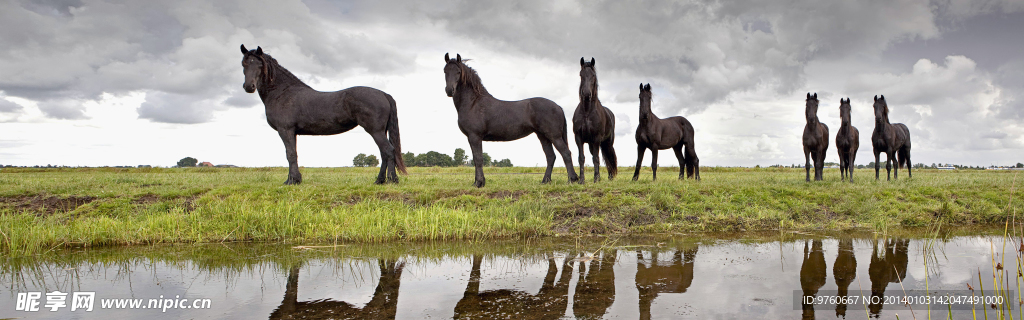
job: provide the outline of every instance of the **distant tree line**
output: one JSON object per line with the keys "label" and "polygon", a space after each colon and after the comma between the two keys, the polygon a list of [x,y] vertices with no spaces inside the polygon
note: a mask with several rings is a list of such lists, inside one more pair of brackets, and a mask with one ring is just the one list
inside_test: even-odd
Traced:
{"label": "distant tree line", "polygon": [[[409,152],[403,154],[403,159],[405,162],[406,166],[425,167],[452,167],[472,165],[464,149],[458,147],[454,152],[453,156],[434,151],[430,151],[426,153],[416,154]],[[486,153],[482,154],[484,166],[505,167],[512,167],[513,165],[510,159],[494,160]]]}
{"label": "distant tree line", "polygon": [[367,155],[360,152],[353,160],[353,166],[358,167],[374,167],[378,166],[379,162],[378,158],[374,155]]}

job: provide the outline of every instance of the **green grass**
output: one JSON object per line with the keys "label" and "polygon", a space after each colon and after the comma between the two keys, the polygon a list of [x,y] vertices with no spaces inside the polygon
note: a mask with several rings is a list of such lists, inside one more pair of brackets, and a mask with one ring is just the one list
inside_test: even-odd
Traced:
{"label": "green grass", "polygon": [[487,168],[487,187],[472,188],[473,168],[412,168],[399,185],[374,186],[376,168],[304,168],[302,186],[284,186],[286,168],[92,169],[3,169],[0,173],[0,252],[17,255],[36,253],[62,247],[237,241],[261,241],[380,242],[402,240],[475,240],[559,235],[774,230],[845,230],[857,228],[886,231],[910,227],[980,225],[1004,222],[1010,212],[1024,212],[1024,194],[1018,186],[1010,195],[1016,172],[916,170],[914,178],[895,181],[873,181],[873,170],[857,170],[857,184],[840,183],[838,169],[826,170],[826,182],[805,183],[803,169],[776,169],[702,168],[703,181],[677,180],[678,168],[663,167],[658,181],[652,183],[649,167],[642,172],[640,182],[630,182],[632,168],[621,167],[617,180],[581,185],[567,184],[564,169],[556,168],[552,184],[540,185],[542,168]]}

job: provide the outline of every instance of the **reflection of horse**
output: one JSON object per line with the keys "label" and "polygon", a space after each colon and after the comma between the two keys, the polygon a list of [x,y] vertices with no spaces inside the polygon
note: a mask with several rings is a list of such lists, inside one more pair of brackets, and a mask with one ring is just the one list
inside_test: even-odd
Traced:
{"label": "reflection of horse", "polygon": [[[853,243],[852,239],[843,239],[839,241],[838,254],[833,266],[833,273],[838,289],[838,296],[846,296],[850,285],[856,277],[856,272],[857,264],[853,249]],[[841,316],[845,318],[847,307],[845,303],[841,303],[836,305],[836,317]]]}
{"label": "reflection of horse", "polygon": [[613,266],[615,265],[618,252],[614,251],[608,253],[603,253],[600,260],[594,260],[589,263],[585,275],[581,269],[579,280],[576,287],[574,296],[573,313],[577,319],[598,319],[603,316],[614,301],[615,295],[615,290]]}
{"label": "reflection of horse", "polygon": [[557,282],[555,278],[558,273],[558,268],[553,259],[548,259],[548,271],[540,290],[535,296],[522,291],[506,289],[484,291],[480,292],[480,269],[482,257],[478,255],[473,255],[473,263],[468,284],[463,297],[456,305],[454,319],[509,319],[513,318],[524,319],[558,319],[564,315],[568,304],[568,292],[572,271],[572,260],[575,255],[567,255],[562,268],[562,272]]}
{"label": "reflection of horse", "polygon": [[[868,270],[871,283],[872,301],[878,297],[879,301],[884,298],[884,292],[889,283],[900,283],[906,276],[908,261],[908,248],[909,240],[903,239],[887,239],[882,254],[878,252],[878,243],[876,242],[873,247],[871,259]],[[881,311],[883,306],[880,304],[869,304],[869,309],[871,313],[877,317]]]}
{"label": "reflection of horse", "polygon": [[[812,248],[808,252],[808,246],[805,240],[804,247],[803,259],[800,271],[800,281],[804,297],[814,297],[818,291],[826,282],[826,263],[824,257],[821,240],[813,240]],[[802,303],[803,319],[814,319],[814,306],[811,304]]]}
{"label": "reflection of horse", "polygon": [[651,252],[650,266],[644,263],[643,253],[637,251],[638,264],[635,281],[639,294],[640,319],[651,319],[651,304],[659,293],[684,293],[692,283],[693,277],[694,260],[698,250],[697,246],[683,251],[675,251],[672,261],[667,265],[661,265],[657,260],[657,252]]}
{"label": "reflection of horse", "polygon": [[361,308],[356,307],[348,302],[323,299],[308,301],[297,302],[298,281],[300,266],[296,266],[290,269],[284,298],[280,306],[270,314],[270,319],[394,319],[396,316],[400,279],[405,264],[391,260],[379,260],[380,276],[378,284],[369,303]]}

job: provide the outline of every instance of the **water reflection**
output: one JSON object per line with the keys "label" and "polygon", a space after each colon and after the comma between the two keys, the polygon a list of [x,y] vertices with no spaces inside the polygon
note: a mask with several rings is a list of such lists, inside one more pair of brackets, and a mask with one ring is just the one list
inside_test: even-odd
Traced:
{"label": "water reflection", "polygon": [[[925,240],[844,236],[838,239],[823,237],[788,238],[783,241],[759,241],[694,238],[656,238],[620,240],[617,247],[577,240],[534,243],[510,242],[483,244],[448,243],[434,244],[353,245],[329,250],[297,250],[290,247],[261,245],[153,247],[92,250],[20,260],[0,260],[0,304],[0,317],[65,318],[75,317],[126,318],[260,318],[283,319],[318,318],[351,319],[453,318],[458,319],[588,319],[607,318],[646,319],[689,318],[814,318],[823,312],[845,318],[851,309],[863,314],[865,306],[840,304],[826,309],[792,301],[793,295],[813,297],[864,289],[877,298],[898,290],[923,289],[926,275],[932,290],[963,289],[965,283],[977,283],[977,271],[991,269],[990,246],[1002,238],[962,237],[933,241],[944,254],[925,271]],[[87,315],[63,311],[28,314],[12,311],[19,291],[97,291],[97,298],[174,296],[215,298],[213,310],[180,309],[146,313],[136,310],[97,310]],[[894,307],[871,304],[866,307],[871,317],[894,318]],[[953,310],[954,319],[971,314]],[[1009,260],[1002,265],[1017,267]]]}
{"label": "water reflection", "polygon": [[660,293],[685,293],[692,283],[694,274],[694,261],[698,248],[695,246],[685,250],[674,250],[671,261],[661,263],[657,258],[657,252],[651,252],[651,259],[645,259],[642,252],[637,251],[637,271],[635,279],[636,287],[639,292],[639,301],[640,319],[651,319],[651,304]]}
{"label": "water reflection", "polygon": [[[838,245],[838,253],[833,266],[833,276],[837,286],[838,296],[847,296],[851,284],[856,278],[857,263],[852,239],[847,238],[845,239],[840,239]],[[836,316],[845,318],[847,309],[846,303],[839,303],[836,307]]]}
{"label": "water reflection", "polygon": [[619,253],[617,249],[606,252],[601,252],[598,260],[593,260],[586,264],[586,272],[582,272],[575,288],[573,311],[575,317],[581,319],[598,319],[607,313],[608,308],[615,302],[615,282],[614,267]]}
{"label": "water reflection", "polygon": [[[905,239],[885,239],[883,251],[879,252],[878,241],[873,242],[871,259],[868,272],[871,284],[871,296],[882,298],[889,284],[902,282],[906,277],[908,265],[908,250],[909,240]],[[868,305],[869,311],[873,316],[878,317],[883,307],[881,303],[873,303]]]}
{"label": "water reflection", "polygon": [[[813,240],[810,251],[808,251],[808,246],[807,241],[804,241],[803,254],[803,259],[800,271],[800,277],[801,287],[804,297],[815,297],[819,289],[826,284],[826,268],[824,254],[821,240]],[[806,303],[802,303],[802,319],[815,319],[813,305]]]}
{"label": "water reflection", "polygon": [[462,299],[455,306],[455,319],[488,319],[503,318],[558,319],[564,314],[568,304],[569,280],[572,273],[571,259],[564,259],[561,275],[556,281],[556,276],[559,272],[556,262],[552,259],[547,259],[548,267],[541,290],[536,294],[530,294],[521,290],[504,289],[480,291],[480,279],[482,256],[473,254],[473,262],[468,284]]}
{"label": "water reflection", "polygon": [[298,294],[299,272],[302,264],[297,264],[289,269],[284,299],[279,307],[271,313],[270,319],[306,319],[329,318],[358,319],[395,319],[398,303],[398,296],[404,263],[392,260],[379,260],[379,279],[371,301],[362,307],[357,307],[347,302],[322,299],[307,301],[297,301]]}

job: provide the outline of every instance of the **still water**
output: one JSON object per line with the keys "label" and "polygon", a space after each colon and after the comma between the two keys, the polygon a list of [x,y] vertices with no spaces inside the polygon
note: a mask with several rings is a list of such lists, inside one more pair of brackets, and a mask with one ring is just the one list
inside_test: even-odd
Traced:
{"label": "still water", "polygon": [[[299,245],[235,244],[171,245],[68,250],[36,256],[0,259],[0,318],[60,319],[73,318],[149,318],[181,319],[198,318],[279,319],[318,318],[397,319],[500,318],[550,319],[569,318],[585,319],[772,318],[776,319],[913,318],[973,318],[971,309],[908,307],[880,303],[816,306],[800,302],[802,297],[854,294],[881,297],[897,295],[906,290],[946,290],[993,289],[994,273],[1016,292],[1018,242],[1007,242],[993,231],[954,236],[895,236],[872,233],[830,235],[803,233],[756,235],[684,235],[620,238],[593,237],[483,242],[447,242],[370,245]],[[70,310],[75,294],[94,292],[93,311]],[[66,293],[66,306],[50,312],[46,293]],[[27,293],[40,292],[38,311],[22,311]],[[994,262],[1007,266],[997,272]],[[133,298],[141,303],[129,310]],[[1013,315],[1019,313],[1014,296]],[[978,320],[985,308],[977,307]],[[990,317],[997,311],[987,308]]]}

